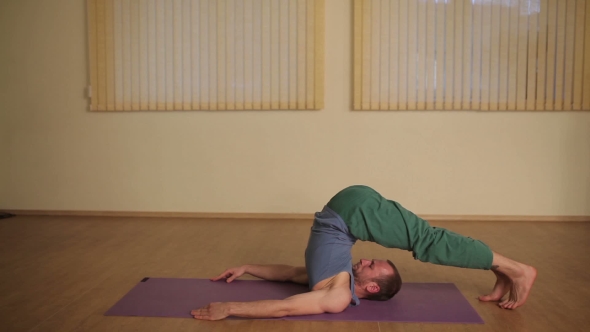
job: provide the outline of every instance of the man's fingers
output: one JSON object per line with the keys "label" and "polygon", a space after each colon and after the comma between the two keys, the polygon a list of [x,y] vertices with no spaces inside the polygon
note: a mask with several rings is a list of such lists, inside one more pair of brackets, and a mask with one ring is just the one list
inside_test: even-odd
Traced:
{"label": "man's fingers", "polygon": [[191,315],[196,319],[203,320],[212,320],[210,316],[209,311],[208,309],[199,309],[191,311]]}
{"label": "man's fingers", "polygon": [[227,271],[224,272],[218,276],[210,280],[214,281],[217,281],[223,278],[226,278],[231,275],[231,272]]}
{"label": "man's fingers", "polygon": [[194,318],[199,319],[208,320],[209,318],[208,310],[206,309],[197,309],[191,311],[191,314]]}
{"label": "man's fingers", "polygon": [[221,275],[220,275],[211,279],[213,281],[217,281],[224,277],[225,275],[223,274]]}

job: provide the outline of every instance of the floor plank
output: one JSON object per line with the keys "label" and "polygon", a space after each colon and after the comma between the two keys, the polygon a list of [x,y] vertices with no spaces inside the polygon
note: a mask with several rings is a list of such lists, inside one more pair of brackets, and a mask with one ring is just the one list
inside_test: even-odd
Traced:
{"label": "floor plank", "polygon": [[107,317],[102,314],[145,276],[158,277],[208,278],[228,267],[249,263],[275,263],[304,265],[304,254],[310,223],[299,220],[205,220],[158,218],[44,217],[25,216],[0,220],[0,330],[13,331],[248,331],[323,331],[328,330],[365,332],[408,331],[582,331],[590,322],[590,278],[586,270],[590,260],[587,254],[590,250],[590,223],[464,222],[432,222],[434,226],[443,227],[484,241],[501,254],[537,267],[539,276],[527,304],[515,311],[502,310],[492,303],[480,303],[476,297],[491,290],[495,277],[489,272],[425,264],[414,260],[410,252],[388,249],[366,242],[359,242],[353,249],[353,259],[377,257],[390,259],[397,264],[404,282],[454,282],[485,321],[483,325],[456,324],[379,323],[264,321],[260,320],[205,322],[188,319],[131,317]]}

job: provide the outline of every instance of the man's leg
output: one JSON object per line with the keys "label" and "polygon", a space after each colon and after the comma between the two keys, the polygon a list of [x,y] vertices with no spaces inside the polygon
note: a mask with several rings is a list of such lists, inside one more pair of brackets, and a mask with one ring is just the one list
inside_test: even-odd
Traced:
{"label": "man's leg", "polygon": [[443,228],[432,227],[429,223],[394,201],[388,200],[372,189],[365,186],[353,186],[343,190],[331,199],[327,206],[340,215],[347,224],[352,234],[360,240],[374,242],[388,248],[396,248],[411,251],[415,259],[425,262],[442,265],[466,268],[487,270],[492,269],[498,278],[496,285],[492,293],[481,300],[498,300],[509,291],[510,295],[508,300],[501,303],[502,308],[515,308],[524,303],[536,276],[536,270],[529,266],[513,261],[494,252],[483,242],[453,232]]}
{"label": "man's leg", "polygon": [[[483,242],[455,233],[443,228],[432,227],[418,217],[414,215],[415,222],[421,225],[417,228],[422,235],[415,238],[413,249],[413,256],[420,261],[443,265],[474,269],[492,270],[496,276],[497,280],[491,294],[479,298],[483,301],[498,301],[509,292],[509,297],[498,305],[505,309],[515,309],[524,304],[528,297],[533,284],[538,273],[535,268],[512,260],[493,251]],[[408,210],[405,215],[413,215]]]}
{"label": "man's leg", "polygon": [[365,186],[352,186],[341,191],[328,202],[327,206],[340,215],[349,227],[351,233],[360,240],[373,242],[389,248],[395,248],[411,251],[415,259],[435,264],[468,268],[483,269],[491,269],[493,256],[489,247],[482,242],[453,232],[443,228],[432,227],[428,222],[406,209],[397,202],[386,199],[374,190]]}

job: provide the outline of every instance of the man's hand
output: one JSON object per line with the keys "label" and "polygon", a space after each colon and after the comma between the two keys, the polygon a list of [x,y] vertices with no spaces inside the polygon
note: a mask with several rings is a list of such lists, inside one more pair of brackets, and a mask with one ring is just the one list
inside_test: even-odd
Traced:
{"label": "man's hand", "polygon": [[229,303],[223,303],[215,302],[208,305],[202,308],[191,311],[191,315],[196,319],[203,320],[212,320],[210,321],[220,320],[224,319],[229,316]]}
{"label": "man's hand", "polygon": [[227,283],[231,282],[235,279],[240,277],[241,276],[245,273],[246,273],[246,267],[244,266],[240,266],[242,267],[237,267],[228,269],[226,270],[218,276],[214,278],[210,279],[213,281],[217,281],[223,278],[227,278]]}

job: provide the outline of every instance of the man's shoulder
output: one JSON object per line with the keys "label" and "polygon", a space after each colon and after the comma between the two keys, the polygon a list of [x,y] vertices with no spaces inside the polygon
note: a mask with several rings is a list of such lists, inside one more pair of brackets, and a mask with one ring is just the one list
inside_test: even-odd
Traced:
{"label": "man's shoulder", "polygon": [[[326,299],[325,304],[324,310],[328,312],[340,312],[350,305],[353,298],[353,295],[350,288],[348,284],[344,282],[346,278],[340,274],[336,276],[334,282],[328,287],[324,289],[325,293],[324,298]],[[345,274],[349,273],[344,272]],[[350,276],[348,279],[350,280]]]}
{"label": "man's shoulder", "polygon": [[344,271],[325,279],[318,283],[310,292],[314,292],[323,293],[325,297],[329,298],[334,304],[349,305],[351,304],[358,305],[359,301],[352,289],[351,284],[354,280],[350,273]]}
{"label": "man's shoulder", "polygon": [[343,289],[348,290],[346,291],[351,292],[350,288],[351,276],[348,272],[342,271],[335,275],[324,279],[319,282],[313,287],[312,291],[322,290]]}

